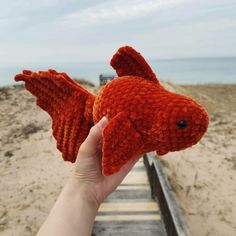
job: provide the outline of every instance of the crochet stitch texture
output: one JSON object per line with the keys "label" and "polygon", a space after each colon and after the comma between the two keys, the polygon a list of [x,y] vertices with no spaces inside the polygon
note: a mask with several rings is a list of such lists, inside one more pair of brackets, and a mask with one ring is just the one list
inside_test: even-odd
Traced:
{"label": "crochet stitch texture", "polygon": [[52,119],[52,123],[53,135],[57,141],[57,147],[62,153],[63,159],[71,162],[75,162],[80,145],[86,138],[91,127],[96,123],[104,116],[108,117],[109,122],[103,131],[102,164],[102,170],[104,175],[110,175],[116,172],[129,160],[139,155],[155,150],[158,155],[163,155],[168,152],[181,150],[189,147],[197,143],[206,131],[208,126],[208,115],[204,107],[192,99],[188,97],[168,91],[160,84],[156,76],[141,54],[134,50],[132,47],[124,46],[119,49],[113,57],[110,64],[116,70],[118,77],[103,87],[98,96],[93,95],[73,80],[65,73],[59,73],[53,70],[34,72],[25,69],[23,73],[15,76],[15,81],[24,81],[26,89],[37,97],[37,104],[43,109],[48,112]]}

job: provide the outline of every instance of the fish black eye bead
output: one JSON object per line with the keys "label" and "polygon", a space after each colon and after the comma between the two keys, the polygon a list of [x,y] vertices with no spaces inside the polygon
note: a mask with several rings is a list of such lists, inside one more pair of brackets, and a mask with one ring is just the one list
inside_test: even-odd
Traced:
{"label": "fish black eye bead", "polygon": [[187,122],[184,120],[182,120],[177,123],[178,127],[182,129],[187,127]]}

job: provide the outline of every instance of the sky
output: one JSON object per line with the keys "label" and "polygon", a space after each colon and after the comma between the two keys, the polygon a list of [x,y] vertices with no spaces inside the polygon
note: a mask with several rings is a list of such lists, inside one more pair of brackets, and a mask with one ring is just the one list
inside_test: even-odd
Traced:
{"label": "sky", "polygon": [[17,66],[23,64],[37,64],[80,62],[100,62],[108,61],[117,49],[124,45],[130,45],[134,47],[149,59],[159,59],[205,57],[236,57],[236,0],[230,0],[115,0],[38,0],[0,0],[0,66]]}

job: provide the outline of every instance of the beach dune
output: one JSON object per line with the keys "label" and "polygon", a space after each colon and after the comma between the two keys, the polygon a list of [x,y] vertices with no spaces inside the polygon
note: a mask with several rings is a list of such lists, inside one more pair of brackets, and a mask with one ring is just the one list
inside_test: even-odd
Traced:
{"label": "beach dune", "polygon": [[[0,88],[0,170],[0,235],[9,236],[15,235],[23,236],[34,235],[44,221],[69,175],[73,165],[62,160],[61,154],[56,148],[56,142],[52,136],[50,116],[35,105],[35,98],[20,85]],[[179,86],[165,82],[165,86],[177,92],[192,96],[205,105],[210,115],[210,127],[203,139],[195,146],[182,152],[170,153],[160,158],[170,182],[176,194],[179,205],[192,235],[221,235],[234,236],[236,231],[236,149],[236,113],[235,109],[236,99],[236,85],[219,85],[215,84]],[[97,88],[90,87],[93,91]]]}

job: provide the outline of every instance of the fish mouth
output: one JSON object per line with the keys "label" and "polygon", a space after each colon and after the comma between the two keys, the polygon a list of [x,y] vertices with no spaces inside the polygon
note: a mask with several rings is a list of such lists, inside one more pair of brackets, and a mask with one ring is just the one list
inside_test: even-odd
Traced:
{"label": "fish mouth", "polygon": [[202,125],[200,126],[196,129],[195,129],[193,133],[191,133],[190,137],[191,139],[195,139],[195,140],[197,139],[199,141],[205,133],[207,130],[208,125]]}

